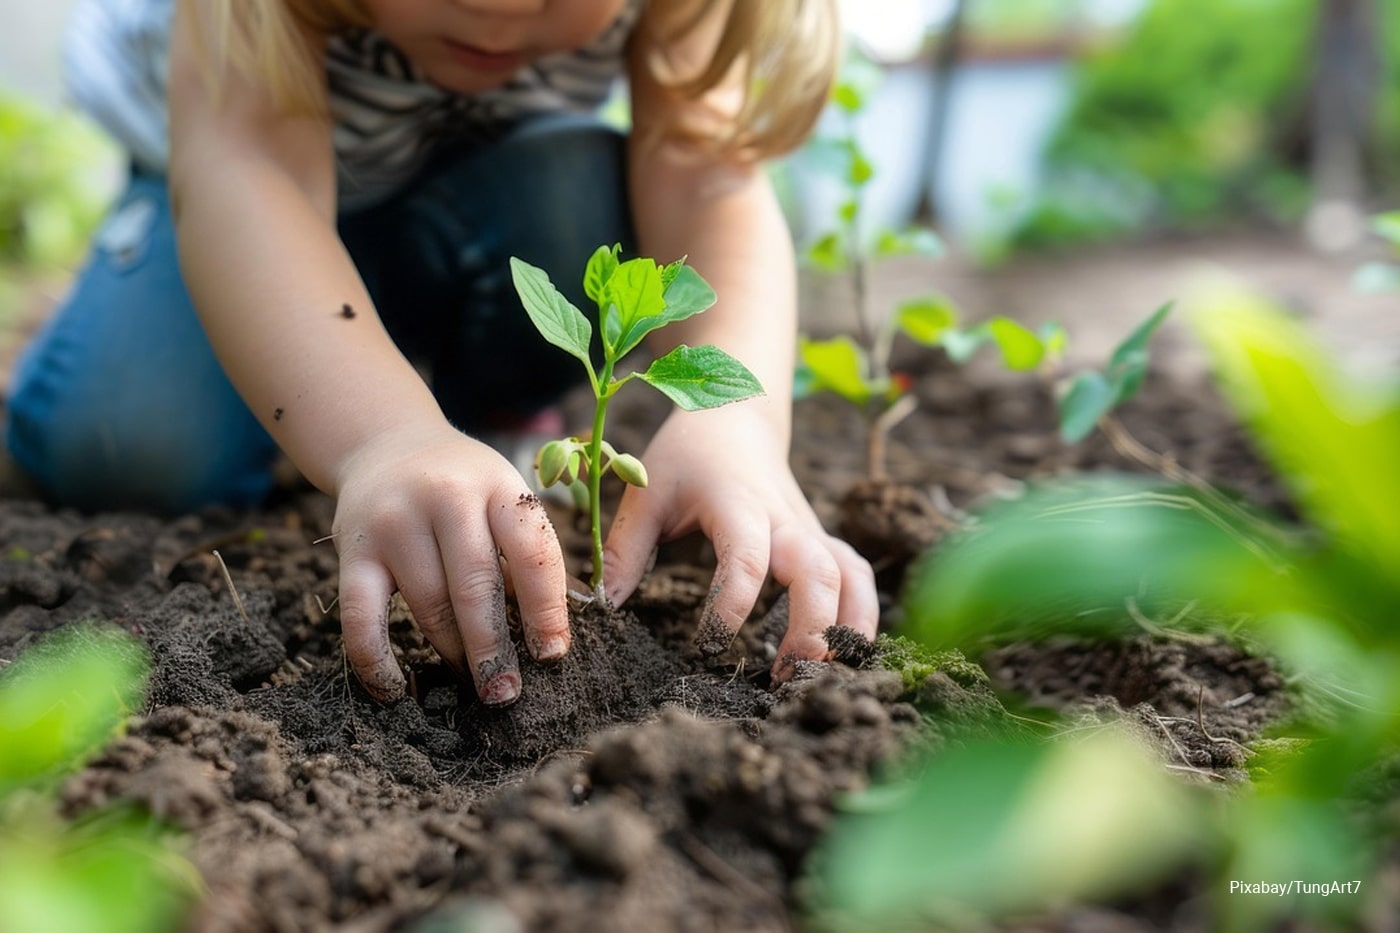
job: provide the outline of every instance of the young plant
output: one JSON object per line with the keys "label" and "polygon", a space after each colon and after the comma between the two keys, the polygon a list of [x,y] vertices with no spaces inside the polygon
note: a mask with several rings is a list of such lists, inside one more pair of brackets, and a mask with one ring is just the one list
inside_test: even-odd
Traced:
{"label": "young plant", "polygon": [[833,92],[832,103],[844,122],[844,133],[825,142],[838,161],[846,197],[837,210],[836,228],[819,238],[807,251],[809,262],[826,272],[850,274],[858,338],[841,335],[826,340],[799,339],[797,390],[799,396],[828,390],[858,407],[867,417],[867,474],[872,481],[886,478],[886,440],[890,431],[918,407],[909,376],[891,371],[890,360],[896,338],[901,335],[925,347],[942,347],[955,362],[965,362],[986,342],[995,342],[1005,364],[1014,371],[1032,371],[1062,355],[1067,340],[1063,328],[1051,322],[1037,333],[1008,318],[997,316],[972,328],[960,329],[957,309],[945,295],[931,294],[903,300],[889,313],[877,315],[869,302],[869,280],[873,264],[900,255],[942,256],[942,243],[932,230],[914,225],[901,231],[883,228],[867,239],[863,222],[868,187],[875,177],[875,167],[859,143],[855,124],[867,105],[868,92],[879,72],[875,66],[857,60]]}
{"label": "young plant", "polygon": [[[1192,319],[1211,355],[1224,393],[1292,492],[1304,527],[1256,515],[1249,522],[1197,488],[1124,477],[1037,486],[1019,501],[998,503],[980,512],[976,524],[938,547],[915,573],[904,600],[910,635],[931,647],[971,647],[1075,632],[1100,637],[1140,631],[1141,619],[1179,617],[1187,606],[1200,627],[1225,618],[1272,651],[1310,697],[1296,726],[1308,739],[1290,743],[1287,752],[1255,750],[1249,764],[1255,785],[1249,794],[1186,798],[1166,786],[1085,776],[1069,796],[1052,795],[1041,786],[1066,787],[1053,742],[1010,762],[955,759],[938,775],[944,789],[960,781],[981,788],[975,802],[952,813],[928,803],[931,791],[912,790],[910,807],[888,806],[858,833],[846,834],[831,856],[831,878],[859,865],[875,879],[860,892],[858,906],[887,914],[921,908],[931,894],[974,912],[1046,906],[1067,895],[1060,874],[1068,846],[1011,848],[986,828],[1014,814],[1014,827],[1055,825],[1047,800],[1074,819],[1128,837],[1128,822],[1103,822],[1108,795],[1130,795],[1124,813],[1177,813],[1173,819],[1200,828],[1190,847],[1164,862],[1158,850],[1120,850],[1077,875],[1073,891],[1090,895],[1112,890],[1130,861],[1137,881],[1151,880],[1188,857],[1209,872],[1213,929],[1266,929],[1306,914],[1326,914],[1344,926],[1363,922],[1375,866],[1396,835],[1392,821],[1358,819],[1357,799],[1376,792],[1389,800],[1385,779],[1400,753],[1400,632],[1392,622],[1400,611],[1400,499],[1393,480],[1400,467],[1400,385],[1358,381],[1284,313],[1247,294],[1225,293],[1202,304]],[[1015,851],[1022,860],[1001,876],[1019,878],[1023,892],[957,886],[917,867],[896,867],[881,888],[882,852],[906,853],[936,832],[942,845],[971,862]],[[1273,897],[1229,897],[1231,879],[1274,885]]]}
{"label": "young plant", "polygon": [[588,318],[556,289],[545,272],[514,257],[510,262],[515,286],[531,319],[546,341],[577,358],[584,366],[596,401],[592,429],[586,438],[573,437],[551,441],[541,447],[535,464],[542,485],[586,483],[591,532],[593,564],[590,582],[596,599],[603,596],[604,572],[600,485],[603,473],[608,469],[625,482],[643,488],[648,483],[645,467],[637,457],[617,451],[603,436],[608,405],[625,384],[638,379],[652,386],[685,411],[709,409],[763,394],[762,385],[744,365],[717,347],[680,345],[653,361],[646,370],[617,376],[617,365],[653,331],[703,312],[717,301],[712,287],[682,259],[661,267],[652,258],[619,259],[620,246],[599,247],[589,259],[584,276],[584,292],[599,307],[601,366],[594,367],[593,328]]}

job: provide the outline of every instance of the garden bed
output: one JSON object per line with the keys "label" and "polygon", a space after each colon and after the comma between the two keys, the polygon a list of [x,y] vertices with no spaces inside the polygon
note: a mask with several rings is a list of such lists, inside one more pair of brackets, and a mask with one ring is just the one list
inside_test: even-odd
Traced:
{"label": "garden bed", "polygon": [[[570,658],[546,670],[524,659],[524,697],[508,710],[487,709],[442,666],[401,607],[391,615],[392,633],[410,677],[410,698],[388,708],[371,702],[345,666],[334,610],[338,564],[328,535],[333,510],[327,498],[293,485],[256,514],[214,510],[169,521],[124,514],[85,516],[22,499],[1,500],[0,657],[10,659],[49,631],[80,620],[103,620],[141,637],[155,658],[147,706],[120,738],[62,789],[66,809],[74,814],[118,800],[136,800],[188,834],[188,850],[206,889],[193,926],[206,930],[390,929],[425,922],[423,929],[779,930],[806,925],[804,862],[832,818],[835,802],[916,744],[936,743],[945,725],[1011,721],[977,669],[951,661],[929,679],[912,683],[846,644],[847,664],[807,665],[794,681],[775,690],[767,674],[786,620],[779,592],[768,591],[740,640],[719,658],[701,658],[691,644],[711,565],[703,544],[672,544],[622,613],[579,617]],[[1287,692],[1270,665],[1217,641],[1155,636],[1147,626],[1141,638],[1111,647],[1072,642],[1010,647],[985,659],[997,685],[1082,716],[1129,716],[1158,738],[1165,764],[1203,781],[1241,781],[1239,747],[1287,709]],[[1051,399],[1039,390],[997,379],[984,383],[937,364],[917,377],[923,408],[895,432],[889,465],[893,477],[933,491],[954,512],[1036,475],[1125,466],[1099,437],[1071,449],[1056,439]],[[1207,387],[1154,377],[1124,419],[1144,441],[1266,506],[1281,505],[1277,488]],[[793,463],[830,528],[841,521],[840,495],[859,479],[862,424],[839,401],[817,398],[798,403]],[[635,406],[616,413],[620,447],[640,450],[660,410]],[[1136,904],[1121,924],[1169,922],[1191,905],[1170,897]],[[576,572],[586,558],[586,540],[568,514],[553,514]],[[897,622],[899,569],[878,556],[887,622]],[[212,551],[220,551],[248,610],[242,619]]]}
{"label": "garden bed", "polygon": [[[778,590],[766,591],[742,638],[723,656],[703,660],[691,645],[713,558],[696,540],[667,546],[622,617],[578,620],[572,659],[548,671],[527,667],[524,699],[508,711],[486,711],[442,669],[400,606],[393,628],[414,696],[388,709],[371,702],[345,668],[334,610],[337,564],[329,533],[331,502],[293,483],[259,512],[214,510],[173,520],[52,510],[1,481],[0,668],[54,629],[98,619],[139,635],[156,660],[147,705],[109,749],[62,788],[71,816],[119,799],[137,800],[180,829],[206,891],[192,925],[199,930],[478,929],[774,930],[823,927],[806,906],[820,898],[803,871],[843,792],[861,788],[904,753],[966,728],[1025,728],[1028,712],[1009,697],[1059,710],[1074,726],[1124,720],[1158,751],[1162,766],[1179,779],[1234,790],[1246,779],[1240,751],[1296,699],[1269,663],[1221,642],[1166,634],[1149,618],[1138,636],[1110,644],[1062,639],[1006,646],[979,659],[993,683],[961,663],[912,681],[868,658],[863,669],[812,664],[795,682],[774,690],[766,674],[784,624]],[[1072,363],[1099,364],[1131,323],[1163,299],[1185,294],[1186,271],[1207,255],[1300,309],[1355,360],[1393,359],[1399,333],[1384,297],[1357,296],[1348,285],[1355,258],[1320,258],[1282,236],[1170,241],[1030,260],[992,271],[895,261],[875,280],[876,305],[935,281],[966,309],[1003,313],[1032,325],[1055,318],[1070,330]],[[1070,448],[1056,438],[1052,401],[1028,379],[978,364],[963,370],[909,358],[922,408],[893,433],[888,472],[954,514],[1033,477],[1129,467],[1100,434]],[[1168,326],[1153,346],[1159,367],[1122,417],[1137,438],[1259,505],[1289,512],[1288,502],[1204,377],[1200,357]],[[851,518],[842,496],[862,479],[864,423],[852,409],[830,396],[797,404],[793,467],[829,529]],[[1211,929],[1217,883],[1188,872],[1130,901],[1076,908],[1006,926],[1016,929]],[[662,413],[656,396],[623,393],[612,415],[618,448],[640,451]],[[940,526],[898,488],[866,499],[895,505],[883,526],[920,542],[938,537]],[[820,333],[849,328],[839,282],[808,289],[808,326]],[[898,627],[899,560],[877,555],[885,624]],[[588,548],[578,525],[550,505],[576,574]],[[1392,866],[1367,900],[1383,919],[1400,886]],[[221,552],[249,612],[243,622],[212,552]],[[10,364],[17,337],[0,333],[0,375]]]}

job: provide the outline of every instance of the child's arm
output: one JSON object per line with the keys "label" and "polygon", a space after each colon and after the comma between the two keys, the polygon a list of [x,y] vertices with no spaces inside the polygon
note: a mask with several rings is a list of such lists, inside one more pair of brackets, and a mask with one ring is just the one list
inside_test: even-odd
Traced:
{"label": "child's arm", "polygon": [[848,544],[826,534],[794,479],[788,463],[796,324],[795,260],[788,230],[762,165],[710,156],[683,142],[654,138],[647,130],[661,116],[674,117],[680,108],[697,107],[656,84],[639,63],[632,68],[634,124],[631,164],[632,203],[642,252],[666,260],[683,256],[714,286],[720,301],[711,311],[655,332],[666,344],[654,347],[659,353],[676,343],[715,343],[744,362],[765,386],[767,396],[705,412],[677,412],[666,421],[644,456],[653,482],[645,489],[628,487],[607,540],[611,598],[624,599],[636,585],[657,542],[700,529],[713,541],[719,562],[700,633],[701,647],[723,647],[751,611],[768,571],[790,590],[790,625],[774,670],[779,679],[790,675],[795,659],[820,659],[829,651],[821,633],[832,624],[846,624],[873,638],[879,613],[871,567]]}
{"label": "child's arm", "polygon": [[[395,588],[402,592],[426,636],[449,663],[473,676],[483,700],[506,703],[519,692],[519,674],[507,626],[499,551],[517,571],[513,576],[532,654],[554,658],[567,651],[568,627],[562,555],[550,523],[526,495],[529,487],[505,459],[450,427],[424,382],[388,337],[335,230],[335,184],[330,128],[325,117],[280,115],[253,84],[228,72],[216,104],[195,59],[190,31],[197,26],[183,3],[172,47],[170,82],[171,148],[170,177],[183,272],[209,337],[228,375],[254,413],[312,483],[338,499],[334,531],[341,562],[340,613],[347,654],[365,688],[386,701],[402,694],[404,680],[388,646],[387,607]],[[321,71],[321,39],[307,33],[303,52]]]}

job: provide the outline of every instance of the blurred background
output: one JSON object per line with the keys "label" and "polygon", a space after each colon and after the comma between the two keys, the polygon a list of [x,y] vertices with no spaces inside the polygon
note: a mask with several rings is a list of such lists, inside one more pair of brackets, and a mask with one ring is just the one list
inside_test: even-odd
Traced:
{"label": "blurred background", "polygon": [[[843,4],[852,44],[877,69],[855,131],[874,168],[862,221],[870,230],[922,222],[935,228],[949,247],[947,257],[891,260],[874,271],[875,299],[930,288],[952,296],[970,319],[1003,313],[1032,323],[1052,317],[1083,333],[1075,352],[1090,357],[1152,308],[1180,295],[1203,260],[1227,267],[1322,323],[1345,350],[1389,364],[1400,363],[1400,320],[1384,269],[1392,248],[1373,231],[1372,217],[1400,206],[1400,4],[1389,0],[848,0]],[[73,0],[0,0],[0,377],[7,373],[17,346],[58,297],[124,172],[122,155],[66,101],[61,76],[61,31]],[[818,141],[774,168],[794,232],[804,244],[833,229],[845,193]],[[848,327],[842,283],[812,274],[805,289],[807,326],[817,331]],[[833,113],[822,122],[819,138],[848,131]]]}

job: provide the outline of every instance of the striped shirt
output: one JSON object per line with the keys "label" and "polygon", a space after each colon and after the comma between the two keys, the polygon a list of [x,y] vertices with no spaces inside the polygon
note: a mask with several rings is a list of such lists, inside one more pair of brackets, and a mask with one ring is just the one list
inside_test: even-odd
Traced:
{"label": "striped shirt", "polygon": [[[621,75],[626,44],[645,0],[629,0],[623,12],[593,43],[581,49],[543,57],[526,65],[501,87],[465,96],[430,84],[412,62],[377,32],[359,31],[328,40],[326,59],[335,148],[342,203],[364,203],[383,196],[411,177],[441,145],[470,145],[492,141],[520,120],[551,113],[593,113],[608,99]],[[63,51],[68,89],[78,103],[129,151],[136,165],[146,171],[164,173],[169,158],[165,99],[169,41],[175,0],[77,0],[69,22]]]}

